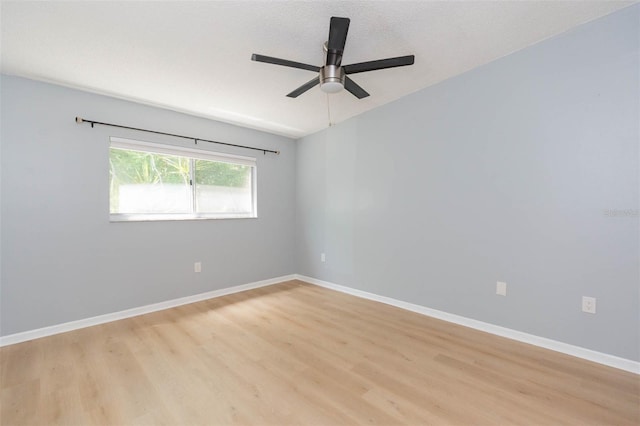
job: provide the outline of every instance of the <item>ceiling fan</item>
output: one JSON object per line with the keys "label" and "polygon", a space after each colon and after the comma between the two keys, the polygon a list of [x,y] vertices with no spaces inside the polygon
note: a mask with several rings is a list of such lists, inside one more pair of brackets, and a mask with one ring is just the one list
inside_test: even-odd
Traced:
{"label": "ceiling fan", "polygon": [[350,22],[350,18],[332,17],[330,21],[329,40],[323,45],[326,53],[326,64],[321,67],[253,53],[251,60],[255,61],[307,70],[320,73],[318,76],[289,93],[288,97],[295,98],[319,84],[322,91],[328,93],[336,93],[344,88],[359,99],[369,96],[367,92],[352,80],[348,75],[358,73],[414,64],[414,55],[404,56],[364,62],[346,65],[341,65],[348,30]]}

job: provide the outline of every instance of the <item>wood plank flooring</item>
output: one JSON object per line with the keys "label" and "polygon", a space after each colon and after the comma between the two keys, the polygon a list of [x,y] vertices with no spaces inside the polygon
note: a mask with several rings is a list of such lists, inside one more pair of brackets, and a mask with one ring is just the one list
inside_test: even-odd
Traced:
{"label": "wood plank flooring", "polygon": [[297,281],[289,282],[10,346],[0,349],[1,389],[0,424],[9,425],[97,424],[218,425],[353,425],[357,424],[404,425],[589,425],[640,425],[640,381],[637,375],[455,325]]}

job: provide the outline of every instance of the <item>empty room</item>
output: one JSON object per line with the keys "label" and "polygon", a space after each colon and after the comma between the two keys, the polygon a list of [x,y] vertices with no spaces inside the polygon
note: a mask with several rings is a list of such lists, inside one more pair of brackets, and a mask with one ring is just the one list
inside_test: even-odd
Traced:
{"label": "empty room", "polygon": [[0,1],[0,425],[640,425],[640,3],[633,1]]}

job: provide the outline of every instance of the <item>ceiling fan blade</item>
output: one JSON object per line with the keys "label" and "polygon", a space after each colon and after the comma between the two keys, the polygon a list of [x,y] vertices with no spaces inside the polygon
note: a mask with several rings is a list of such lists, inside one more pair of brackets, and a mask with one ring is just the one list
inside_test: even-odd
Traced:
{"label": "ceiling fan blade", "polygon": [[330,27],[329,36],[327,44],[327,58],[326,65],[331,65],[340,66],[343,52],[345,47],[348,30],[350,22],[349,18],[332,17],[330,21]]}
{"label": "ceiling fan blade", "polygon": [[409,55],[407,56],[397,57],[385,59],[370,61],[342,66],[346,74],[351,74],[390,68],[410,65],[414,64],[414,55]]}
{"label": "ceiling fan blade", "polygon": [[278,58],[272,57],[256,54],[252,54],[251,60],[261,62],[278,65],[302,69],[310,71],[319,72],[320,67],[312,65],[296,62]]}
{"label": "ceiling fan blade", "polygon": [[367,92],[361,87],[357,84],[351,79],[347,76],[345,78],[345,89],[355,96],[359,99],[361,99],[370,96],[368,92]]}
{"label": "ceiling fan blade", "polygon": [[288,97],[295,98],[312,88],[318,84],[319,84],[319,79],[320,78],[316,77],[315,78],[304,84],[293,91],[286,95]]}

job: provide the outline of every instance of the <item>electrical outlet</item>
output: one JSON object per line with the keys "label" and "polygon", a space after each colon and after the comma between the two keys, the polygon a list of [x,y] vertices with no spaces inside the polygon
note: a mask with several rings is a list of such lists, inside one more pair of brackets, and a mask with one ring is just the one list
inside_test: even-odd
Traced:
{"label": "electrical outlet", "polygon": [[596,298],[592,297],[583,296],[582,299],[582,311],[585,312],[595,314],[596,312]]}
{"label": "electrical outlet", "polygon": [[202,269],[201,266],[201,262],[195,262],[194,265],[194,272],[199,273],[200,273]]}
{"label": "electrical outlet", "polygon": [[507,288],[507,283],[505,282],[499,282],[499,280],[496,284],[496,294],[499,295],[506,296]]}
{"label": "electrical outlet", "polygon": [[325,262],[326,260],[326,258],[325,253],[321,253],[320,258],[321,262]]}

